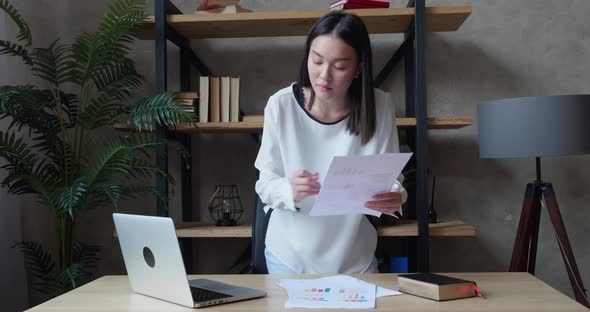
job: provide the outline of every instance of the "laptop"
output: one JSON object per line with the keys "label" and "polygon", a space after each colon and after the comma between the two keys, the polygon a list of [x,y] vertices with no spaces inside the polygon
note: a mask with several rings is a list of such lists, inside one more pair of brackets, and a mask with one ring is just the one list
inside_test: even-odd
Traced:
{"label": "laptop", "polygon": [[188,281],[173,222],[170,218],[114,213],[113,217],[131,287],[134,292],[189,307],[197,308],[267,296],[266,292],[255,289],[237,286],[206,279],[189,280]]}

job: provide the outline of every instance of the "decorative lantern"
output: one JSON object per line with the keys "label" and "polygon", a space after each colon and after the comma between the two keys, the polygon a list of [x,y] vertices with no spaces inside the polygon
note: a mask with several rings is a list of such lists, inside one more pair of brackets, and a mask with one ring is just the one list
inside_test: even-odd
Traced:
{"label": "decorative lantern", "polygon": [[243,209],[237,185],[216,185],[215,190],[210,199],[208,204],[208,208],[211,218],[215,221],[217,226],[236,226],[243,213]]}

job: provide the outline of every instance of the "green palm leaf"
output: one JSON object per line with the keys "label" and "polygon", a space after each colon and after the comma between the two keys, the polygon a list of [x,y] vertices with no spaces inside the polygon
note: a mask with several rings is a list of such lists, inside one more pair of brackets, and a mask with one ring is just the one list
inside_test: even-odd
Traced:
{"label": "green palm leaf", "polygon": [[72,55],[73,59],[68,65],[71,69],[71,75],[70,80],[78,85],[82,85],[86,82],[100,62],[101,55],[96,52],[101,43],[95,34],[81,33],[75,40],[72,46]]}
{"label": "green palm leaf", "polygon": [[130,116],[128,122],[129,126],[133,122],[134,125],[140,132],[142,129],[153,130],[154,126],[154,119],[158,125],[163,126],[186,124],[192,124],[196,123],[196,116],[193,108],[188,106],[177,103],[174,98],[174,93],[170,92],[166,92],[143,100],[131,108]]}
{"label": "green palm leaf", "polygon": [[143,23],[145,17],[143,13],[143,9],[145,5],[145,1],[141,0],[119,0],[117,1],[112,1],[109,5],[110,12],[103,17],[97,31],[102,37],[113,42],[123,42],[130,43],[134,41],[134,39],[132,35],[139,25]]}
{"label": "green palm leaf", "polygon": [[89,245],[85,243],[81,242],[77,242],[73,247],[72,256],[72,261],[75,263],[79,263],[85,269],[90,269],[95,268],[96,264],[98,260],[98,253],[101,248],[95,245]]}
{"label": "green palm leaf", "polygon": [[73,45],[73,55],[74,59],[71,65],[73,69],[73,80],[80,85],[84,85],[88,81],[97,73],[108,66],[121,63],[123,61],[132,61],[127,57],[129,49],[128,44],[134,42],[133,32],[144,20],[143,10],[144,2],[136,0],[115,0],[109,4],[111,11],[104,16],[96,32],[91,34],[84,33],[77,37]]}
{"label": "green palm leaf", "polygon": [[3,158],[8,162],[0,168],[8,171],[8,175],[2,180],[1,185],[8,188],[8,192],[12,194],[19,194],[32,192],[32,190],[29,186],[28,177],[31,176],[31,171],[37,162],[38,160],[37,156],[24,141],[22,137],[17,138],[15,133],[13,131],[12,133],[0,131],[0,158]]}
{"label": "green palm leaf", "polygon": [[48,293],[47,285],[52,282],[52,276],[55,270],[55,263],[50,253],[42,247],[42,245],[36,242],[28,241],[22,241],[13,245],[13,248],[18,247],[23,254],[25,260],[25,264],[28,270],[33,275],[33,287],[38,291],[42,293]]}
{"label": "green palm leaf", "polygon": [[165,171],[161,169],[151,161],[143,158],[136,157],[132,157],[129,163],[130,169],[130,175],[133,177],[143,177],[162,176],[167,177],[171,183],[174,183],[174,178]]}
{"label": "green palm leaf", "polygon": [[128,175],[132,169],[130,165],[133,158],[132,153],[143,153],[148,154],[148,151],[166,142],[152,135],[139,135],[131,135],[113,140],[105,144],[104,152],[93,162],[93,166],[89,175],[89,185],[98,184],[106,181],[113,176]]}
{"label": "green palm leaf", "polygon": [[27,24],[19,13],[17,9],[6,0],[0,0],[0,8],[7,13],[19,28],[19,32],[16,38],[20,41],[25,41],[26,46],[30,46],[32,42],[32,36],[29,28]]}
{"label": "green palm leaf", "polygon": [[48,90],[38,90],[34,87],[29,85],[21,86],[0,86],[0,119],[11,117],[11,121],[8,130],[15,126],[21,131],[25,126],[36,133],[42,133],[46,135],[55,135],[59,127],[59,120],[50,110],[54,108],[55,104],[55,98],[52,91]]}
{"label": "green palm leaf", "polygon": [[82,269],[80,264],[76,263],[72,263],[72,264],[60,272],[56,274],[53,278],[53,283],[50,284],[49,291],[52,296],[56,296],[64,293],[79,286],[78,279],[79,281]]}
{"label": "green palm leaf", "polygon": [[77,284],[81,285],[95,278],[91,271],[96,268],[96,264],[98,261],[98,254],[101,248],[95,245],[89,245],[81,242],[77,242],[74,246],[72,252],[72,262],[79,264],[80,268],[80,273],[78,276]]}
{"label": "green palm leaf", "polygon": [[63,140],[59,137],[55,144],[47,154],[52,162],[52,172],[56,172],[62,186],[70,183],[67,181],[72,181],[79,177],[81,173],[81,166],[80,161],[76,156],[71,142],[74,142],[73,134],[68,133],[63,135]]}
{"label": "green palm leaf", "polygon": [[34,49],[32,57],[33,61],[33,66],[32,71],[34,75],[47,81],[57,86],[66,81],[70,76],[68,62],[70,55],[70,51],[68,46],[59,44],[59,40],[55,40],[48,48],[38,48]]}
{"label": "green palm leaf", "polygon": [[53,168],[53,164],[47,159],[43,159],[36,164],[31,173],[27,168],[22,169],[18,168],[10,168],[10,166],[3,166],[2,168],[6,169],[8,173],[2,182],[2,186],[8,188],[10,194],[18,195],[25,194],[36,194],[47,203],[50,207],[54,207],[53,191],[60,182],[59,173]]}
{"label": "green palm leaf", "polygon": [[124,112],[124,107],[118,99],[105,93],[102,93],[92,99],[90,105],[86,106],[79,114],[78,119],[78,124],[85,129],[93,129],[113,124],[116,117]]}
{"label": "green palm leaf", "polygon": [[30,56],[28,50],[24,47],[18,44],[10,42],[11,41],[0,40],[0,55],[6,55],[17,56],[21,58],[26,64],[31,65],[33,64],[32,58]]}
{"label": "green palm leaf", "polygon": [[133,88],[141,86],[143,77],[135,71],[135,65],[131,62],[124,62],[119,64],[115,64],[104,68],[96,73],[96,74],[93,78],[94,83],[99,91],[103,92],[117,99],[121,100],[130,95]]}
{"label": "green palm leaf", "polygon": [[88,185],[86,181],[86,177],[79,177],[69,186],[64,189],[59,195],[57,203],[58,205],[58,213],[62,213],[67,212],[73,218],[74,214],[74,210],[78,205],[82,197],[86,194],[88,189]]}
{"label": "green palm leaf", "polygon": [[117,184],[113,183],[105,183],[94,188],[92,193],[92,197],[89,202],[88,206],[94,208],[105,206],[111,204],[116,212],[120,211],[118,203],[121,198],[123,190],[121,186]]}

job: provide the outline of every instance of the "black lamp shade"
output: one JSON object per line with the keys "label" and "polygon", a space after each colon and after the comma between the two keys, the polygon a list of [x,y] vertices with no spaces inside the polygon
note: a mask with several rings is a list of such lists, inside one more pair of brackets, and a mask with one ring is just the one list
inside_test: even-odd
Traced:
{"label": "black lamp shade", "polygon": [[590,95],[561,95],[559,96],[541,96],[485,101],[478,104],[479,149],[481,158],[538,157],[590,154]]}

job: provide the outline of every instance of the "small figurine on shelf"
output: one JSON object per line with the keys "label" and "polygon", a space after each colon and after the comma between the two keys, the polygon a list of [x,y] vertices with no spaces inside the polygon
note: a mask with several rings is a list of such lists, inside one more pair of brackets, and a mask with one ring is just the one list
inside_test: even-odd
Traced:
{"label": "small figurine on shelf", "polygon": [[243,213],[243,209],[237,185],[216,185],[215,190],[209,201],[208,208],[211,218],[215,221],[217,226],[236,226]]}
{"label": "small figurine on shelf", "polygon": [[245,9],[238,5],[239,0],[203,0],[203,2],[199,5],[197,9],[197,13],[231,13],[248,12],[252,11]]}

